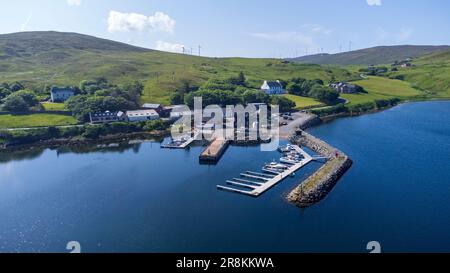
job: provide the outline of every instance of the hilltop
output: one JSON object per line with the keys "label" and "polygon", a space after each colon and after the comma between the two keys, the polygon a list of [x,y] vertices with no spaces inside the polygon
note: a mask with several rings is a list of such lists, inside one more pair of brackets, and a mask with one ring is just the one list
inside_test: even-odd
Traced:
{"label": "hilltop", "polygon": [[402,45],[400,46],[381,46],[359,50],[335,54],[319,54],[313,55],[290,59],[288,60],[303,63],[308,63],[325,65],[365,65],[390,64],[397,60],[402,60],[408,58],[417,58],[426,55],[450,50],[450,46],[428,46]]}
{"label": "hilltop", "polygon": [[170,53],[147,49],[76,33],[48,32],[24,32],[0,35],[0,82],[8,82],[19,81],[34,89],[42,89],[46,86],[55,84],[60,85],[77,85],[80,81],[97,77],[104,77],[113,83],[119,84],[140,79],[145,85],[142,101],[168,103],[170,95],[185,81],[189,81],[193,85],[198,85],[211,78],[234,76],[243,70],[251,87],[259,87],[264,79],[274,80],[278,79],[285,80],[295,77],[301,77],[309,79],[321,79],[325,81],[335,80],[345,80],[355,76],[345,69],[315,65],[291,63],[276,59],[218,58],[210,58]]}

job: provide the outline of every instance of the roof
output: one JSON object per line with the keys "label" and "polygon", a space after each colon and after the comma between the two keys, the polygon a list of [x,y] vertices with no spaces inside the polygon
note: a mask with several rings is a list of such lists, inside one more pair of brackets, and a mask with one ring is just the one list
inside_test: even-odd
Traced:
{"label": "roof", "polygon": [[161,107],[162,105],[160,104],[146,103],[142,105],[142,108],[155,109],[157,109]]}
{"label": "roof", "polygon": [[280,82],[274,81],[266,81],[269,87],[272,88],[279,88],[281,87],[282,89],[282,86]]}
{"label": "roof", "polygon": [[159,116],[159,115],[156,111],[152,109],[147,109],[149,110],[143,110],[127,111],[127,113],[126,113],[128,117],[132,117],[151,116]]}
{"label": "roof", "polygon": [[99,112],[91,113],[91,116],[94,117],[113,117],[118,116],[118,112],[114,112],[106,111],[104,112]]}
{"label": "roof", "polygon": [[73,92],[75,91],[71,88],[67,87],[61,88],[57,87],[53,87],[51,90],[51,93],[69,92],[75,93]]}

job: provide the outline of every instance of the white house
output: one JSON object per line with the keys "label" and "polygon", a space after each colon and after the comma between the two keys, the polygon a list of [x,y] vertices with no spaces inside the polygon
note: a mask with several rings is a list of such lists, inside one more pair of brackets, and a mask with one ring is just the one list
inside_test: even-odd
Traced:
{"label": "white house", "polygon": [[151,120],[159,120],[160,118],[159,114],[154,110],[153,109],[149,109],[147,110],[143,110],[127,111],[126,114],[127,117],[129,122],[137,122]]}
{"label": "white house", "polygon": [[51,90],[51,101],[54,102],[63,102],[75,95],[75,93],[73,89],[69,88],[61,88],[53,87]]}
{"label": "white house", "polygon": [[283,89],[283,87],[280,81],[278,79],[276,82],[264,81],[263,85],[261,86],[261,90],[270,95],[276,95],[283,94],[285,93]]}

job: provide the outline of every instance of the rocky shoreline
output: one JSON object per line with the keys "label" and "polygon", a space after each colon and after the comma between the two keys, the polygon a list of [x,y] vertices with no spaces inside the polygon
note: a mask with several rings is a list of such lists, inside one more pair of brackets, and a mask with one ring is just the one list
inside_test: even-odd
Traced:
{"label": "rocky shoreline", "polygon": [[99,139],[73,138],[68,138],[54,139],[48,140],[25,144],[15,145],[0,145],[0,152],[6,152],[21,151],[32,150],[38,148],[50,148],[52,149],[62,147],[78,146],[85,145],[102,144],[106,144],[115,142],[119,142],[139,140],[153,140],[156,138],[161,138],[167,135],[167,132],[163,131],[157,131],[153,132],[140,132],[123,134],[119,134],[104,136]]}
{"label": "rocky shoreline", "polygon": [[297,134],[291,137],[291,142],[308,148],[323,156],[330,158],[320,169],[304,181],[288,194],[287,199],[290,202],[300,207],[304,208],[309,207],[323,200],[331,191],[340,179],[352,165],[353,161],[346,155],[344,153],[325,142],[303,131],[298,131]]}

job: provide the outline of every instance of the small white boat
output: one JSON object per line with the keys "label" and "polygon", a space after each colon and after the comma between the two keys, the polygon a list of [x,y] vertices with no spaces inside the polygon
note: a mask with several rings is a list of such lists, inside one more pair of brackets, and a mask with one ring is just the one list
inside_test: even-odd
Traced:
{"label": "small white boat", "polygon": [[294,150],[292,146],[293,145],[288,144],[285,146],[280,146],[278,149],[278,151],[282,153],[286,153],[290,152]]}
{"label": "small white boat", "polygon": [[299,163],[301,161],[299,160],[294,158],[286,157],[282,157],[281,159],[280,157],[280,162],[289,164],[294,165]]}
{"label": "small white boat", "polygon": [[283,172],[283,171],[279,169],[268,168],[264,167],[266,168],[262,168],[262,172],[263,170],[264,172],[276,175],[278,175]]}
{"label": "small white boat", "polygon": [[265,166],[265,167],[270,168],[284,170],[288,168],[288,166],[286,166],[286,165],[275,162],[272,162],[266,165]]}

